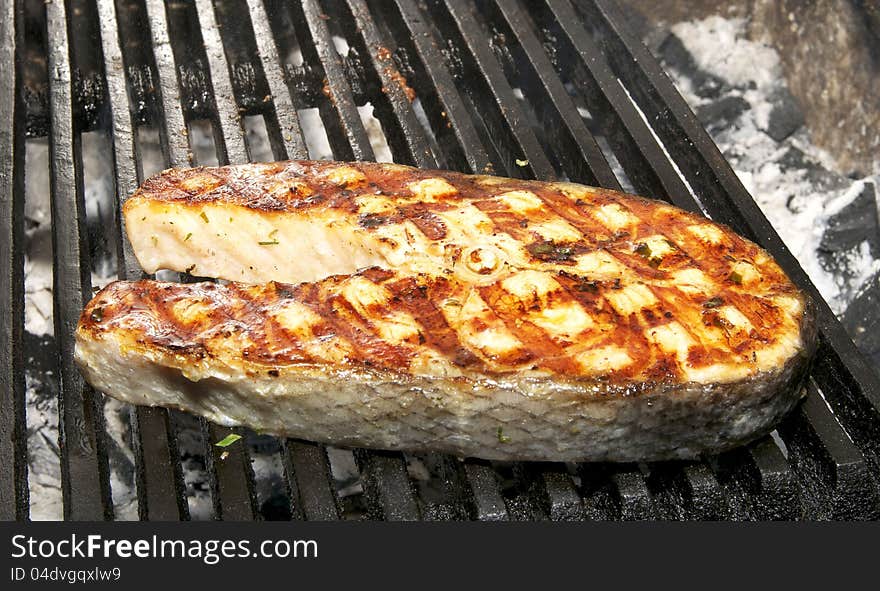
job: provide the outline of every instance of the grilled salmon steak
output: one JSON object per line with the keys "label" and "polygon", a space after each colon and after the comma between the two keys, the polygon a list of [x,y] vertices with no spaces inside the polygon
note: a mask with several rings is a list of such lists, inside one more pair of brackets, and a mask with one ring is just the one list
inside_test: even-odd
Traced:
{"label": "grilled salmon steak", "polygon": [[570,183],[542,182],[424,170],[388,164],[296,161],[167,171],[147,181],[123,206],[128,236],[145,271],[168,269],[234,281],[230,283],[115,282],[96,295],[83,312],[77,332],[76,357],[87,380],[100,391],[133,403],[181,408],[225,425],[245,425],[265,432],[348,446],[442,452],[500,460],[598,461],[652,461],[720,452],[764,435],[796,404],[816,339],[812,305],[764,250],[721,225],[660,202]]}

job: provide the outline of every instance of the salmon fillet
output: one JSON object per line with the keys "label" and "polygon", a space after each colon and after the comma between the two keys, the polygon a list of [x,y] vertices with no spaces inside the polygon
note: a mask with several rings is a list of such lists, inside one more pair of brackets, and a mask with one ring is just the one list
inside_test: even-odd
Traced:
{"label": "salmon fillet", "polygon": [[167,171],[147,181],[123,206],[128,236],[145,271],[168,269],[234,281],[228,284],[203,283],[117,282],[104,289],[85,308],[78,327],[76,356],[88,381],[99,390],[132,403],[169,406],[200,413],[215,422],[340,445],[447,453],[501,460],[632,461],[689,458],[738,446],[770,431],[801,397],[800,386],[816,341],[812,306],[765,251],[725,227],[659,202],[569,183],[550,183],[424,170],[388,164],[298,161]]}

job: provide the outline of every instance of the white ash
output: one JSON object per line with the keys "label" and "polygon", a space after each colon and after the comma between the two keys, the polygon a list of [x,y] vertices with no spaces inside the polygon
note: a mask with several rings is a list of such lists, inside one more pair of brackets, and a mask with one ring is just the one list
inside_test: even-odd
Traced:
{"label": "white ash", "polygon": [[[58,376],[53,368],[56,357],[53,320],[53,280],[50,195],[48,169],[48,146],[45,139],[26,141],[27,171],[25,193],[26,238],[25,269],[25,306],[26,408],[28,435],[28,477],[30,493],[30,513],[33,520],[59,519],[63,516],[58,439]],[[137,518],[133,477],[133,456],[128,439],[128,406],[108,399],[104,408],[107,428],[114,510],[119,519]],[[107,158],[99,143],[83,142],[83,159],[89,174],[86,179],[85,200],[89,220],[95,220],[113,208],[112,182],[109,178]],[[93,287],[99,288],[116,278],[109,274],[113,262],[99,261],[91,275]]]}
{"label": "white ash", "polygon": [[[837,314],[842,313],[860,286],[880,265],[863,245],[841,255],[838,268],[825,268],[820,264],[817,249],[827,226],[828,218],[853,201],[860,193],[865,182],[877,182],[877,177],[853,180],[837,171],[830,157],[811,143],[808,131],[802,127],[781,141],[774,140],[768,132],[771,114],[787,91],[777,52],[767,45],[746,39],[745,20],[713,16],[701,21],[682,22],[671,27],[671,31],[691,56],[694,64],[680,63],[687,60],[673,60],[665,64],[679,91],[698,114],[710,114],[702,118],[717,145],[776,230]],[[710,108],[725,100],[736,101],[743,101],[730,113],[736,114],[732,121],[712,120]],[[705,89],[706,75],[723,83],[721,90]]]}

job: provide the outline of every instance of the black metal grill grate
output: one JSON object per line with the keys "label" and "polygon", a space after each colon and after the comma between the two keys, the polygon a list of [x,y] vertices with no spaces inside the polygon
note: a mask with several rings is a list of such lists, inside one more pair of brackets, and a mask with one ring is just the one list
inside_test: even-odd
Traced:
{"label": "black metal grill grate", "polygon": [[[355,451],[368,519],[768,519],[877,518],[880,514],[880,393],[878,380],[652,57],[627,29],[619,8],[607,0],[537,2],[440,0],[301,0],[18,0],[3,3],[0,25],[0,278],[0,519],[26,519],[29,513],[24,368],[24,147],[26,135],[49,135],[54,271],[54,324],[57,353],[64,518],[103,519],[114,517],[101,398],[84,384],[72,361],[73,330],[83,304],[91,294],[89,237],[86,232],[81,137],[94,130],[111,139],[116,193],[122,201],[144,179],[142,129],[158,129],[165,166],[195,164],[189,131],[196,122],[209,121],[219,164],[246,162],[255,151],[244,132],[245,117],[263,118],[273,159],[308,158],[309,148],[299,114],[316,107],[335,159],[374,159],[375,154],[358,107],[371,103],[395,162],[532,178],[564,178],[664,198],[688,210],[703,211],[769,249],[792,278],[820,302],[821,344],[805,403],[780,426],[777,436],[705,461],[630,465],[497,464],[440,457],[423,458],[433,468],[430,489],[415,483],[401,453]],[[190,517],[178,447],[179,415],[162,409],[135,408],[130,417],[140,518],[173,521]],[[291,440],[276,443],[285,479],[289,514],[296,519],[338,519],[346,516],[324,446]],[[263,518],[248,446],[213,447],[230,430],[200,422],[214,515],[218,520]],[[115,247],[119,278],[142,277],[117,214],[101,236]],[[42,75],[32,76],[32,56],[46,60]],[[340,38],[349,46],[344,56],[335,46]],[[303,63],[290,61],[299,50]]]}

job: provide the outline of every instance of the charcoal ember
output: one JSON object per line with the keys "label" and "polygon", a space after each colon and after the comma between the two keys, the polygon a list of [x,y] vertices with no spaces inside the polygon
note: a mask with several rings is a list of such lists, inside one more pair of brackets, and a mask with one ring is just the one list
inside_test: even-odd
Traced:
{"label": "charcoal ember", "polygon": [[720,97],[725,90],[729,90],[729,86],[721,78],[699,68],[691,55],[685,47],[680,38],[673,34],[668,34],[659,45],[657,51],[664,65],[668,68],[687,76],[691,79],[695,93],[702,98],[713,99]]}
{"label": "charcoal ember", "polygon": [[804,125],[804,116],[797,101],[788,89],[783,86],[778,89],[771,98],[772,106],[768,119],[767,134],[776,141],[780,142],[787,138]]}
{"label": "charcoal ember", "polygon": [[783,170],[800,170],[805,169],[812,165],[812,163],[808,156],[800,149],[794,146],[789,146],[785,153],[776,161]]}
{"label": "charcoal ember", "polygon": [[880,306],[880,272],[873,275],[863,286],[843,314],[841,320],[855,343],[859,348],[872,362],[874,368],[880,367],[880,315],[876,314]]}
{"label": "charcoal ember", "polygon": [[832,258],[834,254],[844,252],[858,247],[864,242],[868,242],[872,257],[877,258],[880,254],[880,222],[878,214],[874,184],[866,182],[862,191],[853,201],[839,212],[829,218],[827,228],[821,240],[818,250],[822,259]]}
{"label": "charcoal ember", "polygon": [[740,115],[751,108],[750,104],[743,98],[735,95],[728,95],[716,101],[703,105],[697,107],[696,112],[697,117],[711,134],[729,127],[738,119]]}
{"label": "charcoal ember", "polygon": [[659,46],[659,53],[664,65],[681,73],[689,72],[698,69],[692,55],[686,48],[680,38],[673,34],[669,34]]}
{"label": "charcoal ember", "polygon": [[852,184],[852,179],[835,171],[826,169],[815,157],[811,156],[795,146],[788,146],[787,150],[775,161],[782,171],[792,171],[802,175],[802,180],[817,192],[823,192],[828,194],[839,193],[848,189]]}

